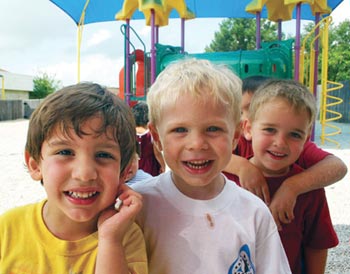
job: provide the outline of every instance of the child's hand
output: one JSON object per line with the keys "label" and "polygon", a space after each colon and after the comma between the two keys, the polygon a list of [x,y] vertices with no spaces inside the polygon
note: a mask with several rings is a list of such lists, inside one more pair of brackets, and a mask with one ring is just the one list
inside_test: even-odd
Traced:
{"label": "child's hand", "polygon": [[296,202],[297,195],[295,194],[294,193],[292,189],[288,188],[288,184],[282,184],[275,194],[269,207],[277,226],[279,230],[282,230],[282,223],[287,224],[291,222],[294,218],[294,212],[293,214],[295,204]]}
{"label": "child's hand", "polygon": [[240,167],[239,174],[240,185],[245,189],[251,192],[260,198],[268,205],[270,204],[270,196],[268,186],[264,177],[260,170],[255,166],[249,162],[248,161],[249,165],[243,166]]}
{"label": "child's hand", "polygon": [[112,241],[117,241],[121,242],[127,230],[134,221],[135,217],[142,207],[142,196],[124,184],[120,184],[120,194],[118,198],[122,200],[122,204],[119,211],[115,210],[114,205],[103,211],[100,215],[98,222],[98,227],[99,241],[101,238],[106,239]]}

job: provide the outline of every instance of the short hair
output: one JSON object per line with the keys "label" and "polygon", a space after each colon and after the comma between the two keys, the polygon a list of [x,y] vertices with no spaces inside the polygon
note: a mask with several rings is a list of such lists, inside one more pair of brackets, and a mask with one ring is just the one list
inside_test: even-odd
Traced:
{"label": "short hair", "polygon": [[223,65],[216,65],[207,60],[202,60],[191,58],[186,58],[171,64],[161,72],[152,86],[147,96],[147,101],[149,108],[149,116],[150,122],[156,125],[161,120],[161,111],[170,105],[174,105],[179,98],[188,97],[195,97],[200,102],[206,100],[212,100],[219,104],[223,104],[234,121],[238,124],[240,120],[241,88],[241,80],[233,72]]}
{"label": "short hair", "polygon": [[255,76],[250,76],[242,80],[242,92],[243,94],[248,92],[253,93],[266,81],[270,79],[272,79],[268,77],[259,75],[253,75]]}
{"label": "short hair", "polygon": [[256,119],[258,110],[265,104],[277,98],[285,100],[297,111],[302,111],[306,110],[309,115],[309,121],[310,127],[314,123],[317,111],[316,101],[315,98],[309,90],[305,86],[294,80],[280,79],[272,79],[267,81],[261,86],[256,91],[253,96],[250,104],[248,117],[252,122]]}
{"label": "short hair", "polygon": [[128,105],[107,89],[95,83],[79,83],[79,84],[68,86],[46,97],[32,114],[29,124],[25,149],[35,160],[39,162],[41,158],[41,149],[43,142],[52,136],[55,127],[59,126],[63,133],[68,135],[69,130],[73,129],[76,134],[80,137],[87,134],[80,129],[84,122],[93,117],[100,117],[102,120],[102,126],[96,132],[96,134],[105,134],[110,127],[113,131],[113,138],[119,144],[121,157],[121,172],[123,172],[130,159],[135,152],[135,145],[136,139],[135,124],[132,113]]}
{"label": "short hair", "polygon": [[140,101],[135,105],[133,106],[132,111],[135,120],[136,126],[142,126],[146,127],[148,123],[148,107],[147,103]]}

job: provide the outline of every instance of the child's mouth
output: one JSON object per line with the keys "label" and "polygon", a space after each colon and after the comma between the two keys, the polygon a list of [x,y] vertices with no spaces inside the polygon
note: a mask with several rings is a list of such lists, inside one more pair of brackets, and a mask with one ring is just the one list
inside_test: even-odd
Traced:
{"label": "child's mouth", "polygon": [[185,164],[192,169],[202,169],[208,166],[210,162],[210,160],[203,160],[199,161],[186,161]]}
{"label": "child's mouth", "polygon": [[96,191],[90,192],[80,192],[68,191],[63,192],[68,196],[74,199],[88,199],[95,196],[99,194],[100,193]]}

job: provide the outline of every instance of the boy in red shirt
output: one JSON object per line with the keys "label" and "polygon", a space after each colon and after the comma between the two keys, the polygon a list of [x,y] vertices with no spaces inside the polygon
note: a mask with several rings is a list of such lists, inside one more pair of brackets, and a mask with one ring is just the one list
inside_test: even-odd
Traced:
{"label": "boy in red shirt", "polygon": [[[315,119],[316,111],[316,104],[313,96],[307,89],[296,81],[288,80],[270,80],[257,90],[252,99],[247,118],[244,123],[244,137],[251,142],[254,155],[249,156],[249,161],[261,171],[266,180],[271,197],[275,194],[286,178],[301,173],[303,169],[295,163],[304,149],[304,145],[308,139]],[[317,189],[298,196],[294,209],[295,217],[287,224],[283,224],[280,236],[288,258],[292,273],[297,274],[302,273],[302,261],[305,265],[306,273],[324,273],[327,259],[327,249],[338,245],[338,239],[332,225],[324,189]]]}
{"label": "boy in red shirt", "polygon": [[[285,180],[273,197],[270,193],[265,179],[260,170],[248,161],[246,158],[252,155],[252,151],[251,142],[241,136],[240,140],[229,164],[226,166],[224,174],[230,179],[234,179],[236,174],[239,177],[241,186],[263,199],[270,209],[277,225],[281,229],[281,224],[291,222],[294,218],[294,209],[295,203],[299,195],[310,191],[328,186],[342,179],[347,172],[347,168],[341,159],[321,149],[315,144],[309,140],[307,140],[297,162],[304,170],[302,172],[289,177]],[[256,90],[260,86],[270,78],[260,76],[252,76],[243,80],[242,95],[242,123],[247,119],[251,99]]]}

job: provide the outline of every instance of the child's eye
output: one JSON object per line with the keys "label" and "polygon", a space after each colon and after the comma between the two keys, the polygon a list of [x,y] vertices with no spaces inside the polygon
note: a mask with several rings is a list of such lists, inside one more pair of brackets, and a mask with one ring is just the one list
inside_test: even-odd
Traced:
{"label": "child's eye", "polygon": [[265,128],[262,130],[268,133],[273,133],[277,131],[273,128]]}
{"label": "child's eye", "polygon": [[220,128],[216,126],[212,126],[208,127],[207,131],[210,132],[215,132],[220,130]]}
{"label": "child's eye", "polygon": [[186,128],[182,127],[177,127],[179,128],[175,128],[174,131],[175,132],[179,133],[183,133],[187,132]]}
{"label": "child's eye", "polygon": [[293,132],[289,134],[294,138],[299,139],[303,138],[302,137],[301,134],[300,134],[296,132]]}
{"label": "child's eye", "polygon": [[114,156],[112,154],[105,152],[100,152],[96,154],[96,157],[99,158],[114,159]]}
{"label": "child's eye", "polygon": [[63,150],[61,150],[56,153],[59,155],[68,156],[73,155],[73,152],[71,150],[65,149]]}

